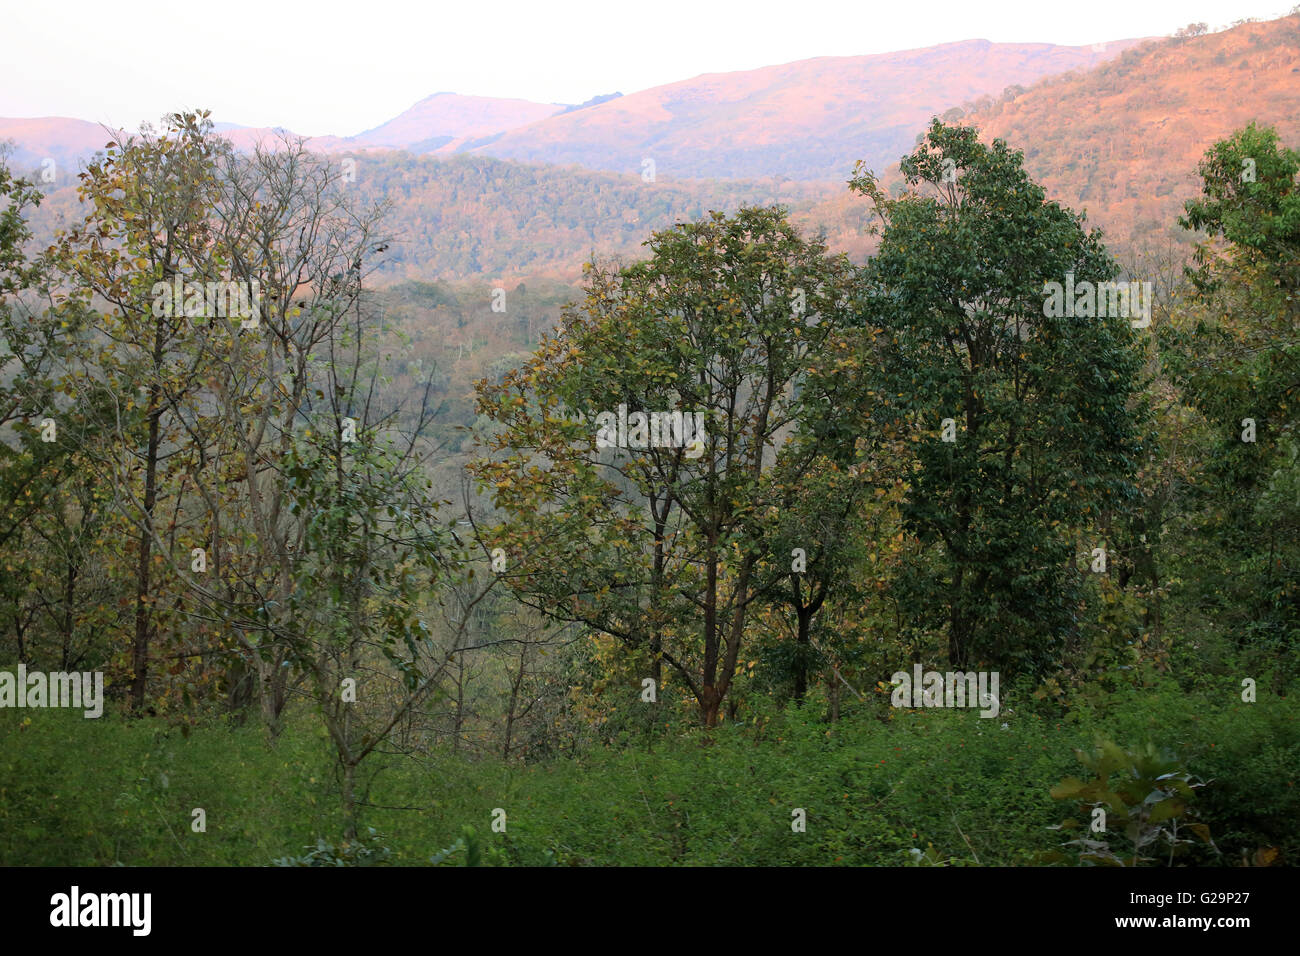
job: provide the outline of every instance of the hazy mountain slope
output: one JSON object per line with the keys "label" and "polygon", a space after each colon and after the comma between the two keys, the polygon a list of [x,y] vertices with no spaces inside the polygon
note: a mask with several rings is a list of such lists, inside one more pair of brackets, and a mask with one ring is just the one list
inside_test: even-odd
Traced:
{"label": "hazy mountain slope", "polygon": [[[564,111],[564,105],[535,103],[527,100],[469,96],[446,92],[440,92],[423,99],[396,117],[374,128],[347,139],[352,145],[414,148],[433,140],[442,140],[437,145],[460,138],[487,136],[527,124]],[[426,151],[437,146],[425,146]]]}
{"label": "hazy mountain slope", "polygon": [[1137,41],[1116,41],[1101,49],[1035,44],[1004,44],[973,40],[910,51],[857,57],[823,57],[749,71],[707,75],[631,94],[580,111],[559,114],[508,132],[472,148],[484,155],[640,173],[644,158],[654,159],[657,174],[675,177],[782,177],[844,180],[858,157],[880,165],[892,162],[911,145],[917,130],[934,114],[981,95],[1000,95],[1008,85],[1030,83],[1046,75],[1090,66],[1113,57]]}
{"label": "hazy mountain slope", "polygon": [[79,161],[103,149],[114,135],[99,124],[77,119],[58,117],[36,118],[0,118],[0,143],[8,142],[12,148],[8,162],[12,169],[25,171],[40,170],[47,159],[53,159],[55,163],[53,174],[57,177],[64,173],[75,174]]}
{"label": "hazy mountain slope", "polygon": [[1276,127],[1285,144],[1300,148],[1300,14],[1277,20],[1244,24],[1224,32],[1192,38],[1154,41],[1126,51],[1118,59],[1079,74],[1048,79],[1019,96],[1003,100],[966,118],[988,139],[999,137],[1025,152],[1027,169],[1056,199],[1088,213],[1114,240],[1160,235],[1174,229],[1184,201],[1199,192],[1197,165],[1208,147],[1253,120]]}
{"label": "hazy mountain slope", "polygon": [[[328,152],[362,149],[407,149],[413,152],[428,152],[449,143],[460,143],[509,130],[564,111],[564,104],[542,104],[521,100],[439,93],[425,98],[391,120],[355,136],[323,136],[306,138],[312,150]],[[68,117],[50,117],[30,119],[0,117],[0,143],[10,139],[15,145],[13,164],[19,167],[38,167],[47,158],[53,158],[57,165],[75,171],[78,163],[104,147],[111,137],[100,124]],[[260,143],[271,147],[283,136],[295,137],[293,132],[284,128],[249,127],[227,122],[214,123],[217,132],[245,151]]]}
{"label": "hazy mountain slope", "polygon": [[[999,94],[1010,85],[1030,83],[1048,74],[1094,65],[1137,41],[1116,41],[1099,49],[1045,44],[1000,44],[976,39],[917,50],[858,57],[823,57],[749,71],[707,75],[623,96],[597,97],[580,107],[437,92],[392,119],[355,136],[309,137],[309,147],[322,152],[395,149],[446,154],[469,151],[493,157],[582,166],[641,175],[644,159],[654,159],[657,175],[669,178],[783,178],[843,181],[856,158],[882,165],[896,160],[930,116],[977,97]],[[49,116],[41,119],[0,119],[0,140],[16,141],[15,166],[32,167],[49,157],[70,171],[109,139],[98,123]],[[221,132],[242,150],[294,133],[287,130],[221,124]]]}

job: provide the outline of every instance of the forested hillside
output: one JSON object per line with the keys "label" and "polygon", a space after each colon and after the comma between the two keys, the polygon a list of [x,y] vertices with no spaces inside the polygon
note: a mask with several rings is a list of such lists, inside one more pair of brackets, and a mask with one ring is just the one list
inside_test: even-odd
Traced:
{"label": "forested hillside", "polygon": [[1184,202],[1198,191],[1194,164],[1210,145],[1253,120],[1268,117],[1288,142],[1300,135],[1300,17],[1294,15],[1273,21],[1244,23],[1226,31],[1148,41],[1093,69],[1051,77],[969,113],[966,119],[989,140],[1000,137],[1026,153],[1026,166],[1054,197],[1083,210],[1116,241],[1152,241],[1176,232],[1175,219]]}
{"label": "forested hillside", "polygon": [[[837,228],[850,241],[866,226],[861,210],[824,212],[818,204],[842,190],[828,186],[736,180],[687,181],[616,174],[464,156],[441,158],[398,152],[377,152],[329,157],[342,186],[364,201],[386,205],[385,226],[393,242],[380,265],[383,280],[515,280],[535,276],[577,279],[590,256],[634,255],[649,232],[700,216],[710,209],[734,209],[746,202],[782,202],[797,207],[799,219],[810,226]],[[60,166],[62,177],[30,218],[39,246],[47,245],[59,228],[68,228],[78,215],[75,172]],[[36,183],[40,181],[40,167],[14,165]],[[267,147],[283,147],[283,141],[271,138]]]}

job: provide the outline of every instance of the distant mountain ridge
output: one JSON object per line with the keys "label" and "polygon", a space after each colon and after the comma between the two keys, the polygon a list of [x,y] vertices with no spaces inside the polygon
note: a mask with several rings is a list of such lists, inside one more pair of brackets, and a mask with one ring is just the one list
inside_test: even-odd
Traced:
{"label": "distant mountain ridge", "polygon": [[[747,71],[710,74],[634,93],[580,111],[561,113],[506,132],[470,151],[505,159],[564,164],[622,172],[640,171],[646,159],[654,160],[656,174],[684,178],[752,178],[774,176],[808,180],[846,180],[856,159],[884,166],[910,147],[916,132],[933,115],[980,96],[997,97],[1009,86],[1030,84],[1048,75],[1089,68],[1117,56],[1140,40],[1123,40],[1086,47],[1045,44],[1008,44],[971,40],[908,51],[852,57],[823,57]],[[437,152],[456,152],[463,148],[448,143]]]}
{"label": "distant mountain ridge", "polygon": [[[880,95],[877,113],[900,124],[874,155],[850,143],[844,155],[865,159],[891,189],[898,185],[897,161],[912,149],[933,114],[978,126],[984,139],[1001,137],[1025,152],[1027,171],[1058,201],[1088,214],[1089,222],[1103,227],[1118,256],[1148,241],[1187,240],[1175,222],[1184,202],[1199,190],[1196,166],[1207,147],[1253,120],[1276,127],[1286,144],[1300,147],[1300,15],[1189,38],[1168,38],[1126,46],[1117,56],[1083,69],[1009,86],[1000,94],[930,104],[915,124],[902,124],[906,102],[889,114]],[[572,282],[590,255],[639,256],[648,233],[712,209],[733,209],[741,203],[785,203],[801,230],[825,230],[830,246],[863,261],[875,243],[868,234],[869,204],[837,180],[801,180],[787,173],[742,179],[680,180],[669,153],[654,152],[661,178],[644,181],[639,164],[616,172],[496,159],[491,149],[556,122],[569,122],[638,99],[634,93],[566,112],[560,103],[546,108],[561,111],[461,153],[440,146],[424,154],[373,147],[361,152],[358,195],[392,202],[388,226],[396,237],[385,273],[390,278],[430,280],[545,275]],[[0,121],[0,140],[12,135],[21,145],[11,165],[20,175],[40,170],[41,158],[102,148],[112,134],[91,122],[47,119]],[[60,162],[56,181],[37,183],[49,194],[33,219],[41,243],[78,214],[71,166]],[[269,129],[227,126],[226,135],[246,144],[273,133]],[[946,55],[965,63],[972,51],[955,44]],[[676,102],[657,95],[648,105]]]}
{"label": "distant mountain ridge", "polygon": [[[425,98],[394,118],[356,135],[309,137],[309,147],[319,151],[403,150],[444,155],[467,152],[493,157],[641,174],[645,158],[654,161],[658,175],[677,178],[844,180],[856,158],[878,163],[894,162],[929,116],[976,97],[998,95],[1009,86],[1030,84],[1049,74],[1090,67],[1118,55],[1138,41],[1124,40],[1089,47],[999,43],[971,40],[908,51],[852,57],[822,57],[754,70],[710,74],[630,94],[603,94],[576,106],[440,92]],[[17,142],[16,160],[23,167],[50,158],[72,167],[108,142],[102,127],[82,119],[0,119],[0,138]],[[240,148],[274,140],[280,130],[221,123],[223,134]]]}
{"label": "distant mountain ridge", "polygon": [[[381,149],[428,153],[446,145],[473,141],[574,108],[563,104],[541,104],[526,100],[471,96],[442,92],[424,98],[397,116],[373,128],[350,137],[326,136],[305,138],[312,149],[325,153]],[[77,163],[103,148],[115,134],[95,122],[65,117],[0,118],[0,142],[11,141],[15,146],[12,162],[18,167],[39,166],[46,158],[53,158],[59,166],[76,167]],[[214,122],[214,129],[240,149],[251,149],[256,143],[272,143],[282,135],[295,136],[294,132],[282,127],[251,127],[229,122]]]}

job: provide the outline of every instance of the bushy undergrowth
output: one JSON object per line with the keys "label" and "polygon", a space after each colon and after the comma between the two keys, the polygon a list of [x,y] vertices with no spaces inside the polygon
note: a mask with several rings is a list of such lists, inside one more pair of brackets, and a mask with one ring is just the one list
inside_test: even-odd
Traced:
{"label": "bushy undergrowth", "polygon": [[[363,829],[366,861],[396,864],[493,865],[779,865],[1020,865],[1040,863],[1061,846],[1062,807],[1050,788],[1081,771],[1074,748],[1090,749],[1102,738],[1136,749],[1151,742],[1207,784],[1196,792],[1196,805],[1227,865],[1268,848],[1265,858],[1286,864],[1299,860],[1300,709],[1292,699],[1265,694],[1250,705],[1227,683],[1190,695],[1174,684],[1115,693],[1100,706],[1060,712],[1044,703],[1006,708],[998,719],[940,710],[901,712],[887,721],[860,714],[829,725],[811,707],[723,725],[710,736],[697,731],[530,765],[446,754],[386,758],[371,782]],[[212,725],[184,735],[156,720],[83,719],[76,712],[0,710],[0,864],[265,865],[274,861],[346,864],[360,851],[346,845],[328,748],[306,717],[293,721],[274,745],[257,726]],[[192,810],[205,810],[206,833],[192,832]],[[492,832],[493,810],[506,813],[506,833]],[[806,833],[791,830],[796,808],[806,812]],[[477,836],[473,853],[463,852],[467,827]]]}

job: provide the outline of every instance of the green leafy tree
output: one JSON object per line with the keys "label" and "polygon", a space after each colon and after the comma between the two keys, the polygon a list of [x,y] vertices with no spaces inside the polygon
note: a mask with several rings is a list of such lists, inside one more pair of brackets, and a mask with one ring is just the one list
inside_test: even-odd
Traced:
{"label": "green leafy tree", "polygon": [[[303,524],[300,556],[293,562],[292,589],[283,608],[265,608],[265,634],[280,649],[284,665],[308,675],[308,694],[321,715],[337,758],[348,840],[355,840],[363,795],[359,792],[358,771],[364,760],[387,743],[394,728],[435,686],[456,652],[440,653],[433,645],[424,596],[439,574],[444,536],[422,467],[426,456],[421,441],[427,419],[405,435],[368,415],[367,389],[333,388],[332,398],[295,437],[283,466],[291,514]],[[336,386],[348,381],[346,353],[336,353],[330,366]]]}
{"label": "green leafy tree", "polygon": [[884,223],[880,249],[867,270],[867,315],[882,331],[878,365],[870,370],[877,425],[913,436],[916,460],[903,513],[907,526],[931,551],[918,595],[907,602],[914,617],[932,615],[939,604],[946,619],[949,660],[954,667],[983,663],[1037,672],[1052,663],[1074,628],[1080,597],[1080,576],[1074,568],[1075,535],[1095,523],[1100,511],[1127,496],[1136,452],[1136,423],[1129,405],[1142,359],[1127,317],[1086,315],[1051,317],[1045,314],[1046,282],[1105,282],[1117,273],[1096,232],[1087,232],[1078,216],[1048,200],[1022,169],[1022,156],[1000,141],[982,145],[974,129],[948,127],[936,120],[923,143],[900,163],[909,191],[896,200],[886,196],[871,173],[860,168],[851,187],[871,198]]}
{"label": "green leafy tree", "polygon": [[86,209],[84,220],[62,238],[54,258],[68,285],[59,309],[66,321],[87,323],[93,334],[80,338],[76,366],[69,365],[62,387],[78,410],[101,409],[105,415],[94,430],[97,440],[80,446],[83,454],[106,486],[115,490],[115,505],[134,533],[134,630],[130,654],[130,703],[137,711],[145,706],[154,642],[164,616],[156,567],[162,539],[175,540],[176,522],[160,528],[160,505],[176,504],[183,459],[176,446],[186,443],[183,409],[197,390],[196,374],[205,338],[222,333],[213,323],[195,320],[187,304],[158,308],[157,283],[230,279],[221,247],[216,243],[211,213],[216,201],[216,156],[222,145],[211,137],[211,121],[202,112],[168,116],[161,135],[146,127],[139,136],[112,143],[105,158],[91,163],[81,177],[79,192]]}
{"label": "green leafy tree", "polygon": [[1204,232],[1188,272],[1197,293],[1173,323],[1161,329],[1162,361],[1186,402],[1202,415],[1208,431],[1199,447],[1205,478],[1185,495],[1189,549],[1195,554],[1197,602],[1231,625],[1234,641],[1283,652],[1293,647],[1300,628],[1300,551],[1296,546],[1300,515],[1295,503],[1300,474],[1297,470],[1297,390],[1300,386],[1300,191],[1296,184],[1300,155],[1280,143],[1274,130],[1251,125],[1209,148],[1201,165],[1202,195],[1187,202],[1182,226]]}
{"label": "green leafy tree", "polygon": [[[791,434],[813,433],[808,417],[829,415],[827,408],[797,398],[798,386],[848,326],[851,272],[843,260],[829,257],[820,242],[801,239],[780,208],[747,208],[730,217],[718,213],[652,236],[650,259],[622,269],[591,271],[585,300],[524,367],[480,388],[480,410],[496,424],[487,456],[474,464],[474,473],[491,488],[504,520],[488,537],[510,557],[506,581],[521,598],[560,620],[579,621],[642,656],[657,684],[665,662],[697,702],[702,722],[713,727],[733,679],[756,602],[789,577],[789,555],[774,561],[763,538],[769,510],[798,502],[787,487],[824,449],[815,441],[791,445]],[[598,416],[624,407],[632,412],[699,413],[704,429],[694,450],[681,441],[609,449],[597,448]],[[822,447],[839,439],[831,431],[822,431]],[[804,466],[787,466],[794,454]]]}
{"label": "green leafy tree", "polygon": [[785,444],[776,466],[766,473],[776,505],[770,506],[760,529],[778,583],[767,598],[790,637],[767,649],[764,662],[769,669],[789,674],[792,699],[802,701],[809,690],[810,679],[842,654],[845,643],[859,636],[843,626],[843,610],[850,605],[860,612],[877,597],[867,589],[874,576],[869,569],[894,544],[889,539],[897,516],[897,499],[910,450],[905,440],[890,440],[873,428],[871,399],[863,393],[864,369],[874,361],[875,329],[856,329],[824,348],[818,366],[801,382],[799,393],[801,429]]}
{"label": "green leafy tree", "polygon": [[29,261],[25,251],[32,238],[27,218],[43,199],[34,185],[10,173],[0,149],[0,358],[0,522],[0,620],[19,661],[66,668],[79,662],[102,637],[106,625],[115,622],[102,564],[91,554],[102,546],[106,494],[78,449],[94,429],[95,411],[68,403],[59,383],[83,328],[78,318],[50,310],[51,263],[43,257]]}

